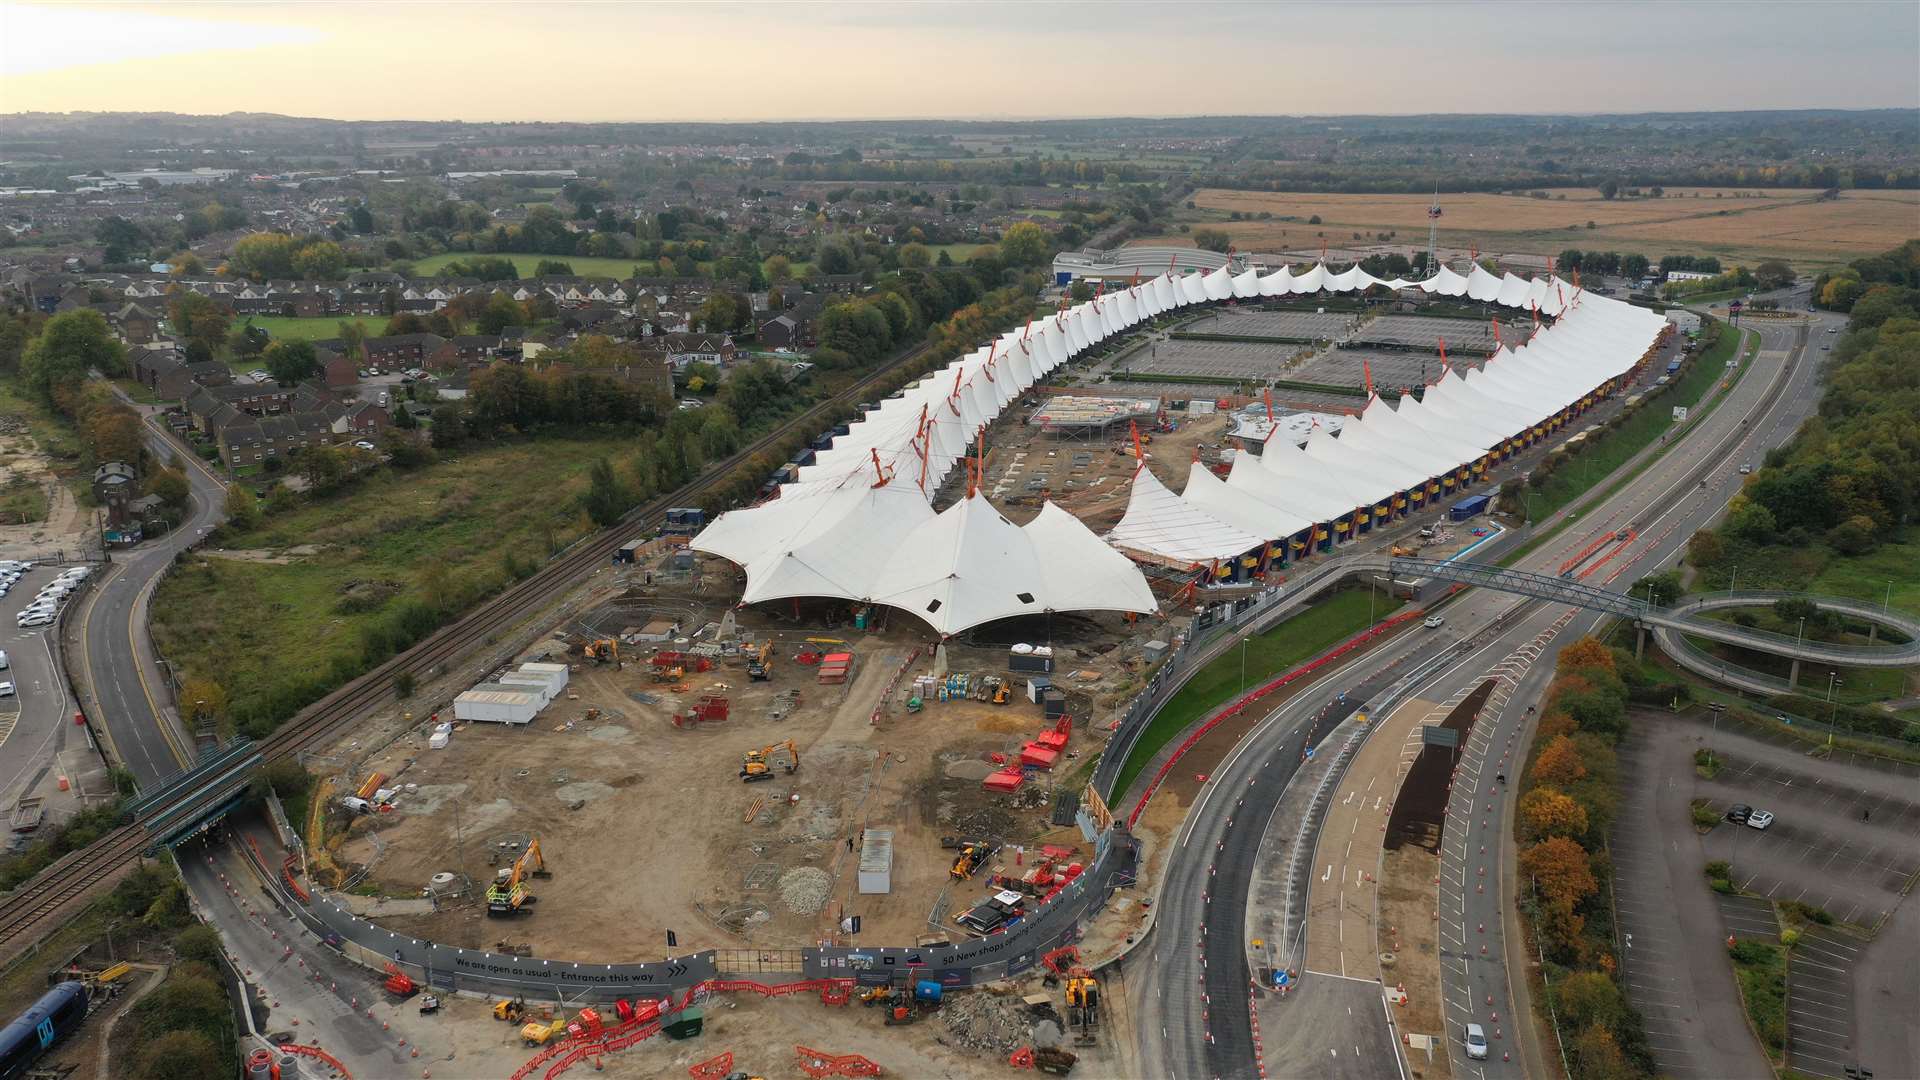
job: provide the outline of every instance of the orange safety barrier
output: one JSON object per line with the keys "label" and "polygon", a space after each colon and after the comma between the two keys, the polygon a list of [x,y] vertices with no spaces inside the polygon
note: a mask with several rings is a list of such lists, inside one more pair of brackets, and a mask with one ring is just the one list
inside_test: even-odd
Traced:
{"label": "orange safety barrier", "polygon": [[1127,818],[1128,828],[1134,826],[1158,788],[1183,756],[1206,735],[1223,721],[1239,714],[1262,698],[1312,673],[1404,624],[1425,614],[1423,609],[1416,608],[1388,618],[1344,642],[1305,665],[1294,669],[1241,696],[1186,737],[1157,772]]}
{"label": "orange safety barrier", "polygon": [[352,1080],[351,1074],[341,1062],[319,1047],[291,1043],[282,1045],[277,1048],[280,1052],[315,1058],[340,1073],[342,1080]]}
{"label": "orange safety barrier", "polygon": [[721,1080],[732,1071],[734,1056],[730,1050],[712,1058],[689,1067],[688,1071],[693,1080]]}
{"label": "orange safety barrier", "polygon": [[796,1044],[794,1048],[798,1059],[796,1063],[801,1070],[812,1077],[877,1077],[883,1075],[883,1071],[878,1064],[859,1054],[835,1055]]}

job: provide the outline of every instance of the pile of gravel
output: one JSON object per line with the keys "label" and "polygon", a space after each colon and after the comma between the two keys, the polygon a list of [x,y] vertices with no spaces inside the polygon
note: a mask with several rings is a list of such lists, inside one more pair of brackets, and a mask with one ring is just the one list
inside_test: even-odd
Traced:
{"label": "pile of gravel", "polygon": [[825,870],[817,867],[798,867],[784,873],[779,879],[778,887],[782,901],[791,912],[798,914],[812,914],[821,910],[829,896],[831,885],[831,876]]}

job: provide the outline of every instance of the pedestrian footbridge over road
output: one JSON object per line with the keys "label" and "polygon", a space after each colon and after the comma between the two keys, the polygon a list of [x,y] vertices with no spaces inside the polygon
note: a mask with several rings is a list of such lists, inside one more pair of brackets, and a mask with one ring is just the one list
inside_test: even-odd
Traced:
{"label": "pedestrian footbridge over road", "polygon": [[[1644,628],[1671,631],[1806,662],[1855,667],[1920,667],[1920,617],[1871,603],[1844,598],[1771,591],[1726,592],[1690,597],[1671,607],[1656,606],[1625,593],[1609,591],[1571,579],[1522,571],[1490,564],[1394,557],[1388,565],[1393,576],[1439,580],[1523,595],[1630,618]],[[1764,606],[1785,598],[1805,599],[1824,611],[1832,611],[1894,630],[1906,639],[1902,642],[1861,645],[1832,644],[1746,627],[1708,617],[1707,612],[1721,609]]]}

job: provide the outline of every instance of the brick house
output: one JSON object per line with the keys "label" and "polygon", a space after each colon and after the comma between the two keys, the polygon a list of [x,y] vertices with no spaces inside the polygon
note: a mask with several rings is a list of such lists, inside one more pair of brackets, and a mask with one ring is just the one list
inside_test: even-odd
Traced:
{"label": "brick house", "polygon": [[431,333],[416,333],[367,339],[365,343],[366,358],[370,366],[385,369],[400,369],[423,366],[428,357],[443,345],[446,339]]}
{"label": "brick house", "polygon": [[353,359],[340,352],[316,347],[316,359],[320,362],[321,381],[328,389],[335,390],[353,386],[358,382],[357,366]]}

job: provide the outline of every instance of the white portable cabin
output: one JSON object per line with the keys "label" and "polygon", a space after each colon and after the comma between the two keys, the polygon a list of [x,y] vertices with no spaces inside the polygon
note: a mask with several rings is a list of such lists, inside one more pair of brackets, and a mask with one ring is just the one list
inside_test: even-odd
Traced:
{"label": "white portable cabin", "polygon": [[531,687],[519,687],[486,682],[458,695],[454,701],[455,718],[461,720],[524,724],[530,723],[544,703],[538,690]]}
{"label": "white portable cabin", "polygon": [[888,894],[891,890],[891,879],[893,836],[892,830],[866,829],[863,835],[858,868],[858,893],[863,894]]}

